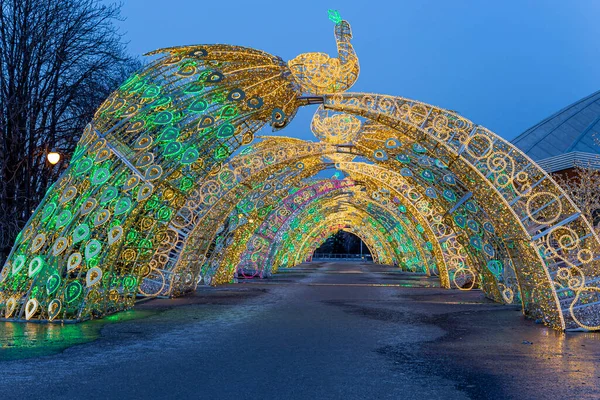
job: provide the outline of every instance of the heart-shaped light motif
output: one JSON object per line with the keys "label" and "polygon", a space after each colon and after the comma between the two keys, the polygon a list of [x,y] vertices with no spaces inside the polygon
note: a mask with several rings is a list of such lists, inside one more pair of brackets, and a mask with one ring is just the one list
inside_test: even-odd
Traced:
{"label": "heart-shaped light motif", "polygon": [[66,225],[70,222],[72,218],[72,214],[70,210],[63,210],[58,216],[56,220],[56,228],[58,229]]}
{"label": "heart-shaped light motif", "polygon": [[173,127],[168,127],[163,130],[163,131],[159,137],[159,140],[168,142],[173,141],[177,139],[179,135],[179,131],[177,128]]}
{"label": "heart-shaped light motif", "polygon": [[47,294],[49,295],[53,293],[57,290],[60,285],[61,281],[61,279],[59,275],[55,273],[50,276],[47,280],[46,284]]}
{"label": "heart-shaped light motif", "polygon": [[188,148],[184,153],[181,158],[181,163],[184,164],[190,164],[194,162],[199,158],[199,151],[193,148]]}
{"label": "heart-shaped light motif", "polygon": [[114,213],[116,215],[120,215],[126,213],[130,208],[132,203],[131,199],[127,197],[122,197],[124,198],[119,199],[116,204],[115,206]]}
{"label": "heart-shaped light motif", "polygon": [[168,145],[164,148],[163,155],[166,157],[177,155],[182,150],[182,146],[180,142],[171,142],[167,144]]}
{"label": "heart-shaped light motif", "polygon": [[72,236],[73,240],[73,243],[77,243],[88,238],[89,237],[90,229],[88,225],[86,224],[82,224],[78,226],[77,226],[74,231]]}
{"label": "heart-shaped light motif", "polygon": [[35,314],[37,311],[39,306],[39,302],[35,299],[30,299],[26,304],[25,310],[25,314],[26,320],[30,320]]}
{"label": "heart-shaped light motif", "polygon": [[53,256],[57,256],[64,252],[68,246],[68,241],[66,237],[60,237],[55,243],[53,247]]}
{"label": "heart-shaped light motif", "polygon": [[81,294],[83,290],[83,287],[79,281],[74,281],[70,283],[66,286],[65,293],[65,300],[68,304],[76,300]]}
{"label": "heart-shaped light motif", "polygon": [[108,221],[110,219],[111,215],[110,211],[106,209],[101,209],[95,214],[94,221],[93,221],[95,226],[97,227],[102,225]]}
{"label": "heart-shaped light motif", "polygon": [[13,296],[6,301],[5,310],[5,318],[10,318],[11,316],[14,312],[16,308],[17,304],[16,300]]}
{"label": "heart-shaped light motif", "polygon": [[30,261],[29,265],[28,276],[32,277],[36,275],[41,271],[45,264],[43,258],[40,256],[36,257]]}
{"label": "heart-shaped light motif", "polygon": [[54,203],[49,203],[43,208],[42,215],[42,220],[45,221],[52,216],[57,207],[58,206]]}
{"label": "heart-shaped light motif", "polygon": [[145,174],[145,178],[150,181],[155,180],[161,177],[163,172],[162,168],[158,165],[153,165],[147,169]]}
{"label": "heart-shaped light motif", "polygon": [[125,183],[123,184],[122,189],[124,191],[128,191],[132,189],[139,183],[139,179],[136,175],[129,177]]}
{"label": "heart-shaped light motif", "polygon": [[163,125],[167,124],[173,120],[173,115],[171,112],[167,111],[161,111],[156,115],[154,120],[154,124],[159,125]]}
{"label": "heart-shaped light motif", "polygon": [[86,285],[88,288],[96,284],[101,280],[102,276],[102,271],[99,267],[94,267],[87,271],[86,278]]}
{"label": "heart-shaped light motif", "polygon": [[62,305],[61,301],[58,299],[54,299],[49,303],[48,308],[48,317],[49,321],[53,321],[60,312]]}
{"label": "heart-shaped light motif", "polygon": [[100,185],[106,182],[110,177],[110,171],[106,168],[99,168],[93,173],[91,181],[93,185]]}
{"label": "heart-shaped light motif", "polygon": [[135,163],[136,167],[145,167],[149,165],[154,161],[154,157],[153,153],[146,152],[146,153],[141,154],[137,159]]}
{"label": "heart-shaped light motif", "polygon": [[198,127],[199,129],[203,129],[213,125],[215,121],[215,119],[211,116],[207,115],[200,118],[200,122],[198,123]]}
{"label": "heart-shaped light motif", "polygon": [[24,255],[20,255],[15,258],[15,259],[12,265],[12,274],[14,275],[18,273],[23,267],[24,266],[26,261],[26,257]]}
{"label": "heart-shaped light motif", "polygon": [[208,104],[204,99],[200,98],[191,103],[189,107],[189,111],[197,113],[198,112],[200,112],[204,111],[208,108]]}
{"label": "heart-shaped light motif", "polygon": [[114,226],[108,233],[108,241],[109,245],[111,245],[118,241],[122,236],[123,234],[123,228],[120,226]]}
{"label": "heart-shaped light motif", "polygon": [[80,265],[82,261],[82,257],[81,253],[77,252],[71,254],[68,259],[67,262],[67,272],[70,272],[80,266]]}
{"label": "heart-shaped light motif", "polygon": [[116,198],[118,194],[118,189],[113,186],[108,186],[103,192],[100,199],[100,203],[103,204],[107,203]]}
{"label": "heart-shaped light motif", "polygon": [[90,241],[89,241],[85,248],[85,254],[86,260],[90,260],[91,259],[100,253],[102,247],[101,243],[98,240],[94,239]]}
{"label": "heart-shaped light motif", "polygon": [[34,253],[41,249],[44,244],[46,239],[46,235],[42,233],[40,233],[33,239],[32,243],[32,247],[31,249]]}
{"label": "heart-shaped light motif", "polygon": [[137,196],[137,201],[139,202],[144,200],[151,196],[151,195],[153,191],[153,186],[148,183],[145,183],[139,188]]}
{"label": "heart-shaped light motif", "polygon": [[96,199],[92,198],[88,198],[83,204],[81,207],[81,211],[80,212],[82,216],[89,214],[97,205],[97,203]]}
{"label": "heart-shaped light motif", "polygon": [[99,164],[106,160],[111,156],[111,152],[108,148],[104,147],[105,148],[101,148],[96,155],[95,159],[95,163]]}
{"label": "heart-shaped light motif", "polygon": [[143,150],[151,146],[153,142],[153,139],[148,135],[141,135],[136,141],[132,147],[136,150]]}
{"label": "heart-shaped light motif", "polygon": [[74,186],[68,186],[63,192],[59,200],[60,203],[63,204],[71,200],[76,196],[77,192],[77,188]]}

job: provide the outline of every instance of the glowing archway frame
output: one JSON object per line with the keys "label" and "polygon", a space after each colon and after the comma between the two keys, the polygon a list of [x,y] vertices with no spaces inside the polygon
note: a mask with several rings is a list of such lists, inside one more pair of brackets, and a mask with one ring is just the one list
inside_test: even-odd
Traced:
{"label": "glowing archway frame", "polygon": [[[313,163],[315,158],[323,154],[338,152],[337,147],[321,143],[312,143],[295,140],[278,147],[261,147],[256,151],[233,159],[221,168],[218,174],[225,174],[228,178],[228,185],[220,185],[216,182],[212,181],[205,182],[200,189],[207,187],[211,188],[208,198],[194,223],[187,240],[183,244],[180,257],[175,260],[177,265],[172,265],[171,269],[179,271],[188,271],[192,274],[198,274],[197,264],[204,261],[209,243],[217,233],[219,224],[214,222],[222,222],[236,206],[236,200],[243,194],[249,193],[254,182],[261,182],[269,175],[293,166],[300,170],[304,169],[304,163]],[[230,273],[221,269],[219,274],[215,277],[217,283],[230,282]],[[216,204],[221,205],[216,208],[218,216],[211,216],[206,211],[214,210]],[[190,288],[195,287],[195,276],[186,284]],[[207,237],[200,237],[198,233],[204,234],[205,230],[209,232]]]}
{"label": "glowing archway frame", "polygon": [[[409,229],[405,230],[402,222],[394,226],[386,221],[390,218],[399,218],[394,214],[377,204],[371,199],[366,197],[358,198],[359,192],[344,200],[335,199],[351,214],[358,214],[358,218],[349,218],[340,213],[339,220],[345,220],[350,227],[345,230],[354,229],[359,233],[354,232],[366,243],[370,236],[377,237],[376,242],[387,245],[391,243],[391,250],[384,253],[391,255],[384,260],[374,258],[375,262],[384,263],[394,263],[404,270],[413,272],[412,263],[402,259],[402,252],[407,242],[414,247],[408,253],[420,253],[414,257],[423,263],[419,267],[429,274],[430,262],[430,257],[422,248],[426,239],[420,238]],[[328,203],[318,204],[321,220],[306,219],[305,225],[321,226],[323,222],[331,219],[328,212],[332,206]],[[294,248],[295,257],[293,265],[304,259],[302,247],[310,245],[309,234],[302,240],[301,249]],[[269,259],[281,258],[280,249],[286,243],[282,241],[278,246],[273,246],[269,253]],[[373,251],[376,246],[370,245],[372,255],[377,256]],[[381,217],[389,212],[386,219]],[[319,244],[315,243],[311,244],[316,248]],[[301,214],[296,217],[304,219]],[[277,262],[272,263],[277,267]],[[416,242],[422,246],[415,245]],[[361,231],[361,228],[367,229]]]}
{"label": "glowing archway frame", "polygon": [[[524,311],[556,328],[600,329],[599,240],[573,203],[548,175],[516,148],[489,131],[449,111],[399,97],[361,94],[326,94],[350,88],[358,76],[358,62],[350,41],[350,25],[335,15],[338,59],[331,59],[320,53],[306,54],[287,64],[279,58],[256,50],[224,45],[180,47],[158,51],[166,55],[124,83],[102,106],[85,131],[67,172],[55,183],[18,238],[0,277],[0,311],[5,318],[79,321],[131,307],[140,282],[158,264],[177,263],[183,245],[196,236],[194,222],[200,200],[215,193],[200,190],[210,176],[219,176],[219,182],[226,185],[229,179],[219,167],[236,149],[252,140],[253,134],[269,120],[274,128],[283,128],[301,104],[323,103],[325,110],[335,110],[361,116],[392,128],[399,137],[414,136],[419,144],[459,176],[501,234],[496,251],[505,251],[517,274]],[[369,145],[358,136],[354,155],[360,155],[392,169],[383,146],[368,154]],[[338,161],[353,157],[337,148],[330,152]],[[320,97],[301,97],[302,92]]]}
{"label": "glowing archway frame", "polygon": [[380,247],[387,247],[376,242],[376,235],[372,235],[369,231],[355,225],[343,224],[338,224],[336,225],[329,225],[320,229],[317,235],[311,235],[312,244],[309,246],[303,246],[300,251],[298,256],[294,263],[296,266],[308,258],[333,234],[339,231],[345,231],[353,234],[363,241],[363,242],[376,263],[380,263],[380,252],[386,251],[377,249]]}
{"label": "glowing archway frame", "polygon": [[[282,144],[273,147],[276,140],[268,139],[257,144],[257,151],[244,153],[221,166],[218,172],[198,186],[199,197],[186,224],[189,228],[186,240],[182,241],[176,254],[163,263],[158,263],[153,269],[154,273],[145,279],[141,287],[142,293],[149,296],[158,295],[176,295],[195,289],[200,277],[208,277],[214,284],[230,282],[229,275],[221,271],[213,282],[213,273],[219,265],[207,264],[207,253],[216,239],[220,229],[231,216],[232,212],[238,207],[239,200],[248,196],[260,196],[262,201],[268,205],[273,203],[297,181],[313,174],[323,167],[322,163],[314,161],[314,156],[305,155],[302,168],[291,167],[283,161],[290,155],[282,154],[274,155]],[[288,147],[304,146],[308,143],[298,140],[289,140]],[[171,276],[170,282],[165,282],[164,276]]]}
{"label": "glowing archway frame", "polygon": [[173,48],[154,52],[165,55],[128,80],[105,101],[84,133],[68,169],[53,186],[18,238],[0,277],[0,310],[3,317],[12,319],[83,320],[131,307],[141,279],[154,269],[150,260],[169,260],[173,252],[187,236],[185,218],[192,214],[198,196],[193,188],[240,146],[251,141],[254,133],[269,121],[275,129],[285,126],[297,110],[299,90],[283,60],[260,51],[227,45],[211,45]]}
{"label": "glowing archway frame", "polygon": [[[365,94],[324,95],[324,107],[362,116],[401,130],[410,127],[418,132],[420,141],[424,146],[438,151],[450,162],[462,161],[462,165],[470,168],[469,172],[487,185],[474,185],[470,188],[481,200],[494,193],[493,201],[503,205],[502,209],[511,211],[506,217],[514,226],[506,231],[514,233],[517,240],[525,241],[526,245],[517,246],[528,256],[522,257],[523,264],[516,267],[526,312],[542,315],[549,324],[561,329],[579,326],[588,329],[600,329],[600,314],[598,310],[597,295],[600,290],[597,277],[599,240],[584,217],[571,200],[549,175],[517,148],[483,127],[476,125],[455,113],[418,102],[399,97]],[[487,210],[491,215],[495,205],[490,204]]]}
{"label": "glowing archway frame", "polygon": [[[286,232],[291,221],[300,219],[304,220],[308,217],[298,213],[303,213],[307,207],[314,206],[316,202],[320,202],[328,200],[331,195],[341,191],[354,188],[354,185],[345,184],[346,180],[342,181],[335,181],[322,181],[316,182],[318,186],[310,196],[303,196],[306,190],[312,191],[315,186],[310,186],[302,189],[294,193],[281,201],[281,206],[273,210],[270,216],[263,221],[260,227],[248,241],[249,244],[256,240],[262,241],[265,245],[261,247],[260,253],[253,252],[254,258],[260,260],[262,265],[257,265],[255,261],[253,266],[249,266],[247,260],[252,256],[247,248],[243,254],[239,266],[245,268],[253,268],[257,270],[267,269],[271,267],[272,252],[266,248],[272,248],[273,244],[281,245],[281,238],[278,233]],[[324,205],[319,204],[319,210],[324,207],[326,212],[329,202]],[[313,214],[321,213],[318,211]],[[404,222],[399,221],[401,225]]]}
{"label": "glowing archway frame", "polygon": [[[315,157],[339,153],[348,154],[349,149],[345,147],[320,143],[312,144],[296,140],[289,140],[279,148],[270,146],[261,146],[258,152],[249,153],[238,160],[234,160],[218,172],[234,179],[229,178],[226,185],[223,181],[223,190],[219,189],[211,193],[211,197],[227,204],[227,197],[228,193],[236,199],[236,188],[244,190],[244,186],[248,187],[252,185],[252,180],[262,181],[264,175],[289,165],[297,165]],[[197,264],[199,260],[204,260],[204,255],[206,248],[198,250],[192,245],[186,244],[185,248],[190,248],[192,253],[180,258],[179,263],[183,262]],[[219,277],[217,282],[226,282],[230,281],[229,273],[225,273]],[[204,221],[210,221],[213,228],[219,225],[214,218],[205,218]],[[204,226],[202,230],[200,225],[196,224],[194,229],[204,231],[210,227]],[[200,243],[203,247],[209,242],[204,237]],[[442,279],[442,285],[447,287],[447,280]],[[362,154],[355,151],[355,155]],[[190,279],[190,284],[195,280]],[[193,238],[194,234],[188,237]],[[215,186],[219,185],[209,184]]]}
{"label": "glowing archway frame", "polygon": [[[266,250],[259,252],[259,250],[265,249],[271,245],[276,237],[276,232],[280,231],[288,219],[294,216],[297,211],[302,209],[313,202],[318,198],[329,197],[354,186],[354,182],[350,180],[328,180],[326,181],[319,181],[312,185],[304,187],[281,200],[281,207],[274,209],[273,217],[265,219],[252,237],[248,240],[249,245],[241,256],[238,268],[247,269],[254,269],[258,271],[262,270],[264,265],[268,263],[268,254]],[[260,259],[262,265],[259,267],[253,259]],[[256,245],[259,241],[261,243],[260,248]]]}
{"label": "glowing archway frame", "polygon": [[[370,241],[370,237],[377,237],[376,241],[387,246],[390,241],[384,235],[391,233],[395,228],[376,218],[349,199],[349,207],[351,208],[347,214],[342,211],[338,211],[324,215],[320,210],[308,216],[303,216],[310,210],[302,210],[302,214],[298,215],[295,219],[307,220],[303,225],[292,229],[288,228],[279,231],[285,232],[288,238],[282,237],[277,241],[272,242],[269,252],[267,266],[272,265],[276,269],[281,263],[286,264],[283,258],[287,258],[291,265],[295,265],[303,256],[301,247],[310,242],[312,233],[319,231],[323,225],[327,226],[342,220],[358,229],[365,228],[367,232],[373,232],[370,234],[366,233],[360,237]],[[382,254],[386,254],[390,256],[375,262],[389,263],[396,261],[401,265],[401,260],[397,259],[399,255],[391,248],[390,250],[377,252]],[[329,209],[344,196],[338,196],[338,199],[329,200],[316,206],[320,208]],[[391,241],[399,245],[393,236]],[[365,218],[370,218],[369,223],[365,223]],[[297,248],[298,240],[303,243]],[[354,213],[354,218],[348,217]],[[377,248],[374,244],[371,248]],[[293,261],[289,260],[292,255]]]}
{"label": "glowing archway frame", "polygon": [[375,263],[392,265],[396,260],[397,255],[387,239],[385,241],[384,233],[377,229],[375,219],[371,219],[368,223],[361,225],[356,223],[359,218],[363,223],[370,215],[359,209],[351,209],[348,213],[331,214],[321,221],[310,231],[301,239],[300,245],[297,249],[292,265],[298,265],[335,231],[336,222],[340,221],[344,222],[343,227],[338,229],[346,230],[355,234],[365,242],[374,259]]}
{"label": "glowing archway frame", "polygon": [[[440,266],[440,276],[442,280],[442,287],[450,287],[450,283],[458,288],[457,275],[464,275],[466,269],[472,278],[472,283],[467,288],[472,288],[477,274],[487,276],[487,283],[483,290],[491,297],[497,301],[511,303],[514,297],[514,292],[518,292],[518,287],[508,287],[485,267],[472,268],[466,265],[466,256],[460,256],[459,251],[466,250],[461,245],[454,253],[447,244],[456,237],[453,225],[446,225],[441,218],[433,213],[434,207],[429,206],[429,201],[434,200],[421,194],[415,198],[411,198],[419,189],[419,185],[409,184],[408,179],[393,169],[370,164],[351,162],[342,162],[335,164],[339,169],[350,173],[351,177],[356,180],[371,180],[386,189],[388,193],[392,193],[399,198],[406,199],[401,203],[406,207],[410,205],[412,213],[419,216],[420,226],[427,230],[428,234],[434,244],[434,251],[442,254],[442,262]],[[487,261],[493,259],[495,254],[487,254],[481,251],[479,255],[473,254],[470,258],[472,262],[478,262],[485,265]],[[443,224],[444,229],[431,229]],[[501,292],[510,291],[503,296]],[[494,248],[498,248],[498,244],[494,243]],[[441,208],[447,213],[448,208]],[[490,240],[485,240],[487,247]],[[480,221],[479,226],[486,225]],[[473,220],[478,220],[473,215]]]}
{"label": "glowing archway frame", "polygon": [[[186,272],[196,267],[196,272],[187,272],[191,278],[187,280],[188,290],[194,289],[196,280],[194,275],[198,272],[196,266],[200,263],[204,263],[209,244],[217,233],[217,228],[227,217],[235,206],[231,199],[237,199],[242,192],[248,193],[248,188],[252,187],[254,182],[261,182],[267,175],[282,169],[300,165],[304,169],[304,163],[317,157],[340,153],[348,154],[349,148],[342,146],[320,143],[314,144],[297,140],[288,140],[280,145],[266,145],[259,143],[256,150],[234,159],[220,169],[219,174],[228,178],[219,185],[212,181],[207,182],[202,185],[216,188],[210,193],[209,201],[205,205],[209,210],[215,208],[221,216],[211,216],[203,211],[197,213],[199,220],[194,223],[193,231],[201,231],[203,236],[199,237],[192,232],[188,236],[188,242],[184,243],[184,251],[177,261],[178,265],[171,268]],[[220,272],[216,277],[216,283],[225,283],[231,280],[231,270],[220,268]],[[216,204],[229,204],[228,208],[216,207]],[[196,243],[189,240],[196,240]]]}

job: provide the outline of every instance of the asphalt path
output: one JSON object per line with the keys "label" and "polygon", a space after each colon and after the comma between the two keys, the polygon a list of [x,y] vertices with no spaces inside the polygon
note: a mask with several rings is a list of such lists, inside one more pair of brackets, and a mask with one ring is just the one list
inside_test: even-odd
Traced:
{"label": "asphalt path", "polygon": [[[157,299],[138,304],[135,318],[104,325],[91,342],[68,347],[56,354],[0,361],[0,399],[79,398],[287,399],[466,399],[470,398],[559,399],[600,399],[600,333],[558,333],[524,318],[518,307],[498,305],[488,300],[479,291],[467,292],[440,289],[435,278],[399,273],[396,269],[355,262],[337,263],[308,263],[280,273],[271,279],[246,281],[225,287],[200,289],[195,294],[177,299]],[[53,340],[64,340],[59,326],[53,330]],[[5,339],[15,327],[3,324]]]}

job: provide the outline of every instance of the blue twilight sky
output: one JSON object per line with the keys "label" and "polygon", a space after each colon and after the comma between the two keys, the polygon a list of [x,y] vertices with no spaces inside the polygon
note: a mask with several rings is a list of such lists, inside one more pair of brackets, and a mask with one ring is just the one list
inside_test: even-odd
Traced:
{"label": "blue twilight sky", "polygon": [[[225,43],[258,48],[288,60],[303,52],[322,51],[334,55],[333,23],[327,17],[328,8],[336,9],[352,26],[355,46],[361,65],[360,77],[351,92],[374,92],[403,96],[453,110],[509,139],[572,102],[600,89],[600,0],[505,0],[501,1],[483,0],[410,0],[282,1],[125,0],[122,9],[123,21],[120,26],[132,54],[140,55],[157,48],[190,44]],[[308,129],[313,109],[304,109],[282,134],[308,139],[313,138]]]}

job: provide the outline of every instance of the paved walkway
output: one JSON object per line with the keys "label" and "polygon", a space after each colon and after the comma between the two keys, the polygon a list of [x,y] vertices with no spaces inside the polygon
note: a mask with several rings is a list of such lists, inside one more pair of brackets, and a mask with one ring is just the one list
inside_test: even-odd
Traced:
{"label": "paved walkway", "polygon": [[[408,275],[375,265],[348,262],[305,264],[264,281],[253,280],[222,288],[199,290],[195,295],[173,300],[152,300],[140,304],[131,320],[104,324],[98,339],[49,356],[0,362],[0,398],[126,398],[279,399],[429,399],[504,398],[533,399],[600,398],[600,334],[560,334],[524,319],[516,307],[498,305],[483,298],[482,293],[440,290],[435,279]],[[53,341],[69,340],[64,331],[53,327]],[[8,330],[21,328],[5,323],[0,329]]]}

